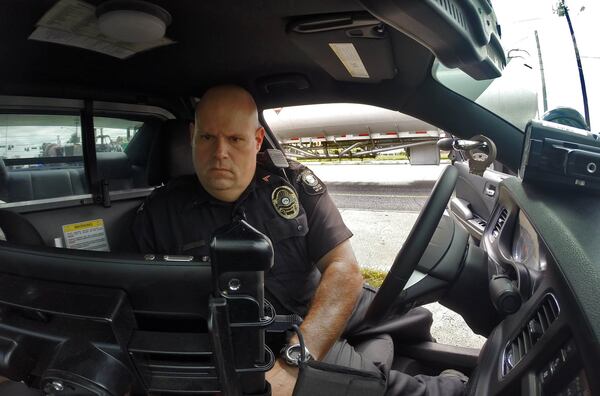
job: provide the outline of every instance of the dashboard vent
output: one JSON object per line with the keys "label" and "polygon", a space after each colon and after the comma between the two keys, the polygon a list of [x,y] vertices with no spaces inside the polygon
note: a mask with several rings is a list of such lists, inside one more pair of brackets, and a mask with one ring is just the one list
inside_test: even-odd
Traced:
{"label": "dashboard vent", "polygon": [[526,324],[519,333],[507,346],[505,350],[503,368],[503,374],[506,375],[522,360],[538,341],[546,332],[550,326],[557,318],[559,314],[559,306],[555,297],[551,294],[547,294],[542,301],[534,313],[529,318]]}
{"label": "dashboard vent", "polygon": [[497,238],[499,235],[507,219],[508,215],[508,210],[505,208],[503,208],[500,213],[497,220],[493,230],[492,233],[493,238]]}

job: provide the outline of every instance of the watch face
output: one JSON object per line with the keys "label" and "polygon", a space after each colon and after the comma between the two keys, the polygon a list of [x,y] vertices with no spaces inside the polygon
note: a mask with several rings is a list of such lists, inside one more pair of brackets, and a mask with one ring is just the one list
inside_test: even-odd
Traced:
{"label": "watch face", "polygon": [[[301,359],[302,358],[301,353],[301,347],[298,343],[290,346],[285,347],[282,351],[282,356],[285,361],[288,365],[297,366]],[[305,357],[306,361],[312,359],[308,349],[305,348]]]}
{"label": "watch face", "polygon": [[301,355],[301,351],[300,347],[293,347],[288,350],[288,355],[290,359],[290,360],[298,362],[299,360],[300,362]]}

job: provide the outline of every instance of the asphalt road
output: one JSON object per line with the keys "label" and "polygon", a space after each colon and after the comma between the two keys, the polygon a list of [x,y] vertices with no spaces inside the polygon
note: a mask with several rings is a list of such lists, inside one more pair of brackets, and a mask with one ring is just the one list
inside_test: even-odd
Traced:
{"label": "asphalt road", "polygon": [[405,212],[419,212],[427,199],[439,175],[446,165],[411,166],[405,162],[387,162],[383,163],[325,164],[310,164],[310,167],[316,175],[324,181],[338,208],[343,209],[394,211]]}
{"label": "asphalt road", "polygon": [[434,182],[430,181],[419,181],[410,185],[394,184],[360,183],[338,182],[327,183],[329,192],[338,208],[343,209],[411,212],[420,212],[433,187]]}
{"label": "asphalt road", "polygon": [[[398,163],[386,164],[310,164],[310,169],[324,181],[346,224],[354,234],[351,241],[358,263],[363,267],[387,271],[408,235],[437,178],[445,166],[414,166]],[[439,342],[452,345],[480,348],[486,339],[474,334],[464,321],[461,316],[436,303],[425,306],[433,312],[432,334]]]}

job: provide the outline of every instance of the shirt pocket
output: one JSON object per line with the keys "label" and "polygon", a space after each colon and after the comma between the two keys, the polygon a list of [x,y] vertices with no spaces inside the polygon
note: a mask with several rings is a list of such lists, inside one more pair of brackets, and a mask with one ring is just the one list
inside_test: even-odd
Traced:
{"label": "shirt pocket", "polygon": [[308,232],[308,228],[307,217],[305,213],[303,213],[293,219],[286,219],[278,216],[271,219],[266,222],[266,229],[268,230],[269,236],[273,244],[275,244],[286,239],[296,237],[304,237]]}

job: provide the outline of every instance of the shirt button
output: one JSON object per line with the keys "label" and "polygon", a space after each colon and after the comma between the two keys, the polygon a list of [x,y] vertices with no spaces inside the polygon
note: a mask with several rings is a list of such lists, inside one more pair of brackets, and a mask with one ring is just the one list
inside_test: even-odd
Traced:
{"label": "shirt button", "polygon": [[302,231],[303,230],[303,226],[302,225],[298,225],[297,228],[298,231]]}

